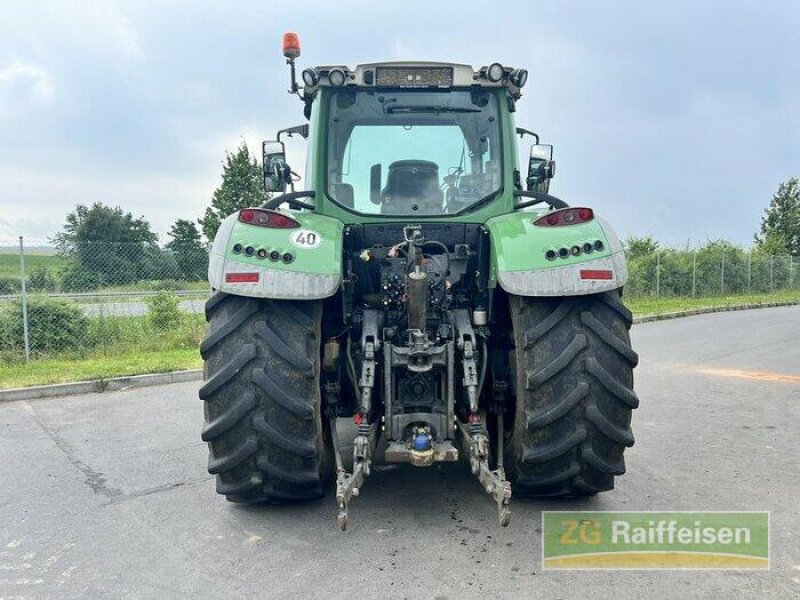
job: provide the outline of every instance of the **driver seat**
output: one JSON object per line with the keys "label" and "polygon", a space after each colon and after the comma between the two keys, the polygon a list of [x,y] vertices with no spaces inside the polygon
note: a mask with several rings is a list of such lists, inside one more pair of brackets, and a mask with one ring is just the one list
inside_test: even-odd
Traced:
{"label": "driver seat", "polygon": [[382,214],[400,214],[409,215],[415,212],[419,214],[441,214],[444,197],[440,187],[438,165],[432,161],[418,160],[401,160],[393,162],[389,166],[386,186],[382,191],[383,202],[381,210]]}

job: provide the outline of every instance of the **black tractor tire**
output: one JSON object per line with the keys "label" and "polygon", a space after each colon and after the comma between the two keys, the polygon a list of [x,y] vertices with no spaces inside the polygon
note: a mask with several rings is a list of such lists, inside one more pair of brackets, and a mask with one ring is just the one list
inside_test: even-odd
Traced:
{"label": "black tractor tire", "polygon": [[632,314],[622,303],[619,291],[615,291],[585,296],[549,298],[510,297],[510,308],[515,344],[513,356],[516,378],[516,404],[511,438],[506,444],[506,465],[515,495],[541,497],[581,497],[614,488],[614,477],[625,473],[624,449],[633,445],[634,439],[630,426],[632,410],[640,403],[633,389],[633,369],[638,362],[638,356],[631,346],[629,332],[632,321]]}
{"label": "black tractor tire", "polygon": [[204,364],[204,383],[198,395],[204,401],[205,423],[201,438],[209,444],[208,472],[216,476],[216,491],[231,501],[245,503],[277,503],[315,499],[322,496],[331,473],[329,436],[321,418],[320,369],[320,335],[322,303],[314,301],[288,301],[248,298],[217,292],[206,304],[205,310],[209,328],[200,348]]}

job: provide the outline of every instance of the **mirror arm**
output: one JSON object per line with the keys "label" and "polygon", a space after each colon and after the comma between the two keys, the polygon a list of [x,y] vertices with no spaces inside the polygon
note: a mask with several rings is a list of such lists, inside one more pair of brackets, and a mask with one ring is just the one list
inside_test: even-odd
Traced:
{"label": "mirror arm", "polygon": [[539,135],[532,131],[520,127],[516,127],[516,132],[520,137],[521,140],[525,135],[532,135],[535,139],[535,143],[538,145],[540,141]]}
{"label": "mirror arm", "polygon": [[518,197],[531,198],[531,200],[521,202],[515,205],[514,208],[516,210],[542,203],[547,203],[552,209],[559,209],[568,208],[568,204],[558,198],[542,192],[515,190],[514,196]]}
{"label": "mirror arm", "polygon": [[287,202],[301,208],[306,209],[313,210],[315,206],[297,200],[300,198],[314,198],[317,193],[313,190],[303,190],[305,191],[300,191],[282,194],[271,199],[262,204],[262,208],[269,209],[275,209],[283,203]]}
{"label": "mirror arm", "polygon": [[291,137],[295,134],[299,134],[302,138],[307,139],[309,135],[309,124],[303,124],[301,125],[295,126],[279,130],[276,136],[277,141],[281,142],[281,135],[285,134],[286,136]]}

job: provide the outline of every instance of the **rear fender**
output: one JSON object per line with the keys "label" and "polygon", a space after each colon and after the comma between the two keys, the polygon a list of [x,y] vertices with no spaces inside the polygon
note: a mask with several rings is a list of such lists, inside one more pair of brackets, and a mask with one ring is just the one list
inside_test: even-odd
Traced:
{"label": "rear fender", "polygon": [[[627,279],[627,268],[621,243],[612,228],[603,220],[597,217],[586,223],[564,226],[535,226],[534,221],[548,211],[520,211],[491,219],[485,224],[491,239],[492,253],[490,278],[496,280],[505,291],[520,296],[566,296],[592,294],[622,287]],[[547,259],[546,254],[550,249],[557,253],[564,247],[570,252],[566,258]],[[592,244],[591,252],[584,252],[583,244]],[[582,250],[576,256],[571,252],[575,245]],[[597,241],[603,246],[600,250],[595,249]],[[609,279],[595,279],[598,275]]]}
{"label": "rear fender", "polygon": [[[343,224],[339,220],[311,213],[301,212],[276,211],[282,213],[300,223],[298,228],[268,228],[240,222],[238,212],[226,218],[218,230],[210,253],[209,282],[215,290],[243,296],[283,299],[313,300],[331,296],[338,290],[342,277],[342,256]],[[248,248],[252,248],[252,255],[248,255]]]}

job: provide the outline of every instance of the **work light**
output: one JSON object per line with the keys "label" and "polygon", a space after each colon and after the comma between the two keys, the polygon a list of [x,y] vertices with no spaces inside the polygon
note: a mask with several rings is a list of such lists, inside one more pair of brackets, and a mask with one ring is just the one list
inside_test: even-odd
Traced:
{"label": "work light", "polygon": [[489,80],[493,82],[497,82],[501,80],[504,73],[504,69],[502,65],[498,63],[493,63],[487,68],[486,75]]}
{"label": "work light", "polygon": [[328,78],[330,83],[333,87],[341,87],[345,82],[346,76],[343,70],[339,68],[335,68],[330,70],[328,74]]}

